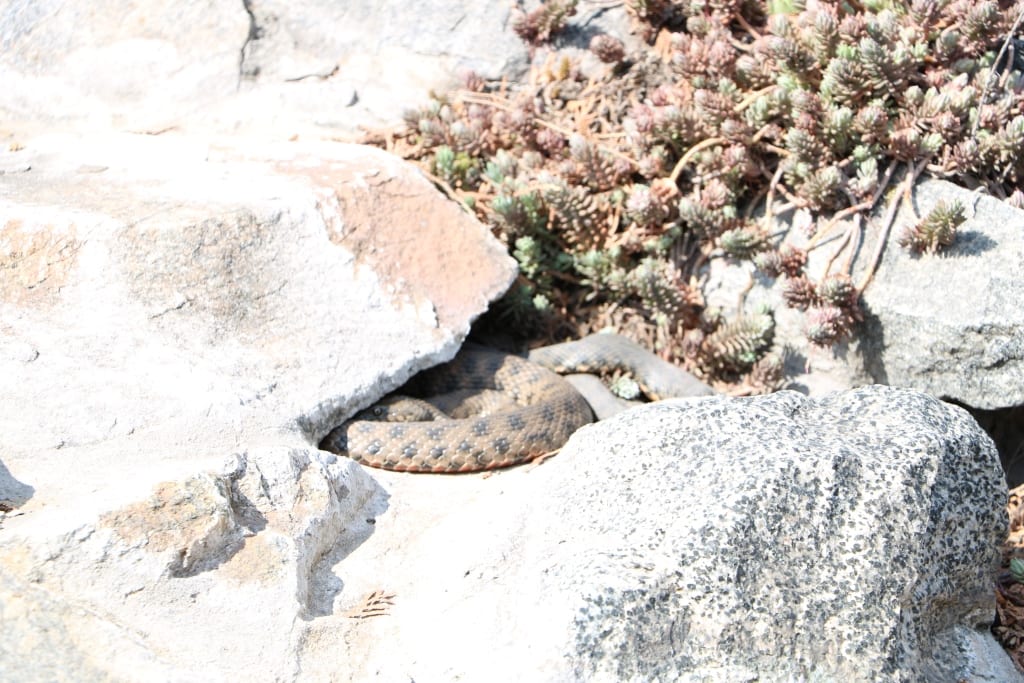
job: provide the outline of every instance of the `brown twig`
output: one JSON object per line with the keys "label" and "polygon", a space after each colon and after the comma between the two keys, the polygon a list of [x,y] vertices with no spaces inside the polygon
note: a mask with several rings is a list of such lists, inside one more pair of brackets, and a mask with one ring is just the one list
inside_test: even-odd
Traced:
{"label": "brown twig", "polygon": [[734,108],[735,113],[740,113],[756,101],[762,96],[771,92],[779,86],[773,84],[750,93],[739,102]]}
{"label": "brown twig", "polygon": [[[976,117],[971,129],[971,137],[976,137],[981,118],[981,111],[988,93],[990,83],[996,67],[1000,62],[1010,45],[1014,35],[1024,19],[1024,10],[1022,10],[1011,27],[1007,34],[1000,50],[996,57],[990,70],[985,79],[985,84],[978,100],[978,116]],[[1008,72],[1012,70],[1009,64],[1006,70]]]}
{"label": "brown twig", "polygon": [[745,19],[742,15],[737,13],[733,17],[740,26],[756,40],[762,38],[762,35],[750,24]]}
{"label": "brown twig", "polygon": [[[488,94],[478,93],[466,90],[462,90],[457,93],[461,99],[472,104],[478,104],[482,106],[491,106],[512,113],[516,108],[506,102],[498,101]],[[532,117],[536,124],[557,132],[567,138],[571,137],[576,132],[537,116]],[[639,163],[627,154],[596,142],[596,147],[601,151],[626,161],[635,167]]]}
{"label": "brown twig", "polygon": [[903,181],[906,185],[891,199],[888,209],[883,219],[877,244],[867,271],[856,289],[859,294],[863,292],[870,283],[879,265],[884,252],[890,230],[900,203],[903,199],[906,186],[912,186],[929,161],[925,159],[916,166],[911,162],[907,163],[907,175]]}
{"label": "brown twig", "polygon": [[737,300],[737,311],[741,313],[744,310],[744,306],[747,294],[752,290],[755,284],[755,279],[752,272],[748,272],[748,277],[747,282],[744,287],[740,291]]}
{"label": "brown twig", "polygon": [[843,264],[841,272],[846,275],[850,275],[854,258],[859,248],[861,239],[863,235],[863,214],[856,214],[853,218],[853,225],[851,229],[853,239],[850,247],[847,252],[847,257]]}
{"label": "brown twig", "polygon": [[678,179],[686,165],[692,158],[696,154],[706,148],[727,142],[727,139],[722,137],[715,137],[706,139],[696,144],[692,147],[678,160],[669,177],[673,183],[678,183]]}
{"label": "brown twig", "polygon": [[863,211],[870,210],[874,204],[874,200],[866,201],[850,206],[835,213],[823,227],[818,229],[809,241],[805,248],[808,252],[816,248],[822,241],[835,227],[839,222],[848,217],[858,215]]}
{"label": "brown twig", "polygon": [[852,227],[846,230],[838,247],[827,260],[822,274],[822,278],[827,276],[835,259],[843,252],[850,240],[852,231]]}
{"label": "brown twig", "polygon": [[475,215],[471,207],[466,204],[464,200],[450,184],[438,176],[420,167],[420,171],[430,180],[447,196],[453,201],[459,204],[461,207],[472,215]]}
{"label": "brown twig", "polygon": [[871,211],[888,188],[897,165],[893,163],[888,166],[878,186],[869,200],[842,210],[836,213],[823,228],[816,232],[806,247],[807,251],[814,249],[840,221],[851,215],[855,215],[865,211]]}
{"label": "brown twig", "polygon": [[772,176],[767,189],[765,212],[766,217],[770,220],[773,215],[773,207],[775,191],[780,182],[783,171],[783,167],[780,165]]}

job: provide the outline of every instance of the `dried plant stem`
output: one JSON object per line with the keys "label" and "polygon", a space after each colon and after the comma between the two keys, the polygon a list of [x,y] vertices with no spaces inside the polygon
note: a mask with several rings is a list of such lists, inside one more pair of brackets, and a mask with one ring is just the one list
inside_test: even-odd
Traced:
{"label": "dried plant stem", "polygon": [[805,248],[808,252],[819,246],[824,238],[829,235],[839,222],[850,216],[857,216],[863,211],[870,210],[874,203],[873,199],[850,206],[835,213],[823,227],[816,231]]}
{"label": "dried plant stem", "polygon": [[[914,206],[912,195],[912,184],[904,184],[903,189],[903,199],[914,221],[919,221],[920,217],[917,213],[916,209]],[[927,164],[926,163],[921,166],[921,169],[915,172],[919,175],[920,173]]]}
{"label": "dried plant stem", "polygon": [[851,228],[852,238],[852,243],[847,251],[847,255],[842,267],[841,272],[846,275],[850,275],[854,258],[858,250],[863,234],[863,214],[856,214],[853,219],[853,225]]}
{"label": "dried plant stem", "polygon": [[737,51],[749,53],[753,52],[753,48],[751,44],[744,43],[731,36],[726,39]]}
{"label": "dried plant stem", "polygon": [[[508,112],[513,112],[515,107],[492,96],[465,90],[461,90],[457,93],[461,100],[467,103],[493,107]],[[567,138],[576,132],[536,116],[532,119],[537,124],[559,133]],[[631,157],[619,151],[600,144],[595,144],[601,151],[621,159],[636,167],[637,161]]]}
{"label": "dried plant stem", "polygon": [[912,187],[917,178],[924,169],[928,162],[927,158],[915,166],[911,161],[907,163],[907,174],[903,181],[904,187],[894,195],[890,202],[887,212],[883,218],[877,243],[867,271],[856,289],[858,293],[862,293],[870,283],[879,265],[888,239],[888,235],[895,217],[899,205],[903,200],[907,186]]}
{"label": "dried plant stem", "polygon": [[[980,112],[988,93],[989,87],[995,67],[999,64],[1006,52],[1016,32],[1024,19],[1024,10],[1022,10],[1017,17],[1007,34],[999,52],[996,57],[993,63],[992,70],[986,77],[984,86],[981,94],[978,100],[978,110],[979,114],[972,125],[971,132],[971,137],[976,137],[981,118]],[[1012,71],[1008,67],[1007,72]]]}
{"label": "dried plant stem", "polygon": [[[745,219],[750,219],[755,209],[762,199],[768,197],[770,190],[768,187],[762,187],[757,189],[756,193],[746,205],[743,215]],[[766,199],[765,219],[766,223],[771,215],[770,210],[771,202]]]}
{"label": "dried plant stem", "polygon": [[792,211],[802,207],[802,205],[798,205],[791,202],[788,202],[774,206],[773,210],[773,214],[777,216],[781,215],[790,211]]}
{"label": "dried plant stem", "polygon": [[792,155],[792,154],[789,150],[770,143],[760,143],[766,149],[781,157],[788,157]]}
{"label": "dried plant stem", "polygon": [[789,191],[783,183],[778,183],[776,187],[779,192],[786,198],[792,207],[803,208],[807,206],[807,202],[798,197]]}
{"label": "dried plant stem", "polygon": [[692,147],[679,159],[669,177],[673,183],[678,183],[678,179],[686,165],[696,154],[706,148],[729,141],[723,137],[715,137],[703,140]]}
{"label": "dried plant stem", "polygon": [[741,14],[737,13],[733,17],[739,25],[756,40],[761,38],[762,36],[754,27],[749,24]]}
{"label": "dried plant stem", "polygon": [[850,240],[852,231],[852,226],[846,230],[838,247],[827,260],[821,277],[823,278],[827,276],[835,259],[843,252]]}
{"label": "dried plant stem", "polygon": [[466,204],[464,200],[450,184],[438,176],[422,168],[419,170],[429,179],[450,199],[460,205],[465,210],[471,214],[475,215],[471,208]]}
{"label": "dried plant stem", "polygon": [[828,222],[825,226],[814,235],[806,247],[807,251],[814,249],[834,228],[838,223],[851,215],[857,215],[864,211],[869,211],[873,209],[888,187],[896,168],[895,163],[888,166],[878,186],[870,199],[837,212]]}
{"label": "dried plant stem", "polygon": [[[363,134],[361,139],[355,141],[361,144],[371,144],[378,143],[383,144],[386,151],[396,155],[395,148],[396,128],[392,126],[383,128],[360,125],[359,127]],[[342,137],[331,137],[332,141],[343,142],[350,142]]]}
{"label": "dried plant stem", "polygon": [[769,221],[772,215],[775,191],[783,174],[783,167],[780,165],[772,176],[769,183],[767,191],[765,209],[765,214]]}
{"label": "dried plant stem", "polygon": [[749,293],[753,288],[756,282],[754,277],[753,272],[747,272],[747,282],[738,295],[737,302],[737,312],[742,313],[744,309],[746,298]]}
{"label": "dried plant stem", "polygon": [[758,143],[766,135],[773,131],[773,126],[770,124],[765,124],[753,135],[751,139],[751,143]]}

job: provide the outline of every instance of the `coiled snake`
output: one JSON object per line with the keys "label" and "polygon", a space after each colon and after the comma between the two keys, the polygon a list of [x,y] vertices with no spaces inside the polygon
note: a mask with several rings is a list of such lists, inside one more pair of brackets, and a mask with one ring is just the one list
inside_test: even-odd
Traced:
{"label": "coiled snake", "polygon": [[591,410],[583,396],[556,372],[588,372],[618,368],[631,373],[651,399],[712,394],[711,390],[694,377],[619,335],[597,334],[578,341],[533,350],[528,359],[467,343],[453,360],[421,373],[402,388],[401,393],[430,399],[422,400],[396,394],[356,414],[353,418],[330,432],[320,444],[321,448],[350,457],[366,465],[390,470],[416,472],[471,472],[519,464],[559,449],[574,431],[593,420]]}

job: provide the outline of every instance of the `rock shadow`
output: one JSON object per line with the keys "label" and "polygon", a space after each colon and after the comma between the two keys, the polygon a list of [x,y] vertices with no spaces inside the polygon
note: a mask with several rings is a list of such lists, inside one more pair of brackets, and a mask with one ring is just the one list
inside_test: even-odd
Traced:
{"label": "rock shadow", "polygon": [[949,247],[943,248],[931,254],[924,254],[917,252],[908,252],[907,257],[912,260],[917,261],[923,258],[935,258],[941,260],[947,260],[976,257],[995,249],[999,246],[998,242],[982,232],[975,230],[964,230],[957,232],[955,240]]}
{"label": "rock shadow", "polygon": [[1009,488],[1012,489],[1024,483],[1024,405],[992,410],[979,409],[951,399],[943,398],[947,402],[959,406],[967,410],[994,442],[999,454],[1000,460]]}
{"label": "rock shadow", "polygon": [[24,483],[15,478],[0,459],[0,512],[9,512],[19,507],[32,498],[35,492],[34,487]]}
{"label": "rock shadow", "polygon": [[885,348],[885,331],[882,323],[878,316],[871,311],[869,306],[862,302],[862,309],[863,321],[857,333],[861,341],[860,351],[864,360],[864,366],[866,371],[875,383],[889,385],[888,375],[883,358],[883,352]]}
{"label": "rock shadow", "polygon": [[377,491],[365,501],[360,509],[361,516],[353,519],[340,532],[331,548],[311,567],[309,577],[310,581],[306,603],[306,611],[305,618],[312,619],[333,614],[335,601],[345,588],[345,582],[333,569],[364,543],[369,540],[375,531],[377,518],[387,511],[389,495],[384,489],[378,486]]}

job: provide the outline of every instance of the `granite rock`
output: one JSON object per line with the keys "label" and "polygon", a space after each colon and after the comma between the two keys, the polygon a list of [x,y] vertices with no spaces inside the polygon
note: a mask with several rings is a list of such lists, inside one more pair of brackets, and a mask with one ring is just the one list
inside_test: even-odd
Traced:
{"label": "granite rock", "polygon": [[[335,612],[365,609],[365,599],[382,592],[393,600],[386,616],[363,621],[350,632],[332,630],[328,621],[311,625],[317,642],[351,662],[345,673],[351,681],[374,675],[387,679],[786,681],[791,680],[909,681],[1022,681],[988,630],[994,615],[992,580],[1006,528],[1005,485],[992,443],[964,411],[916,392],[874,386],[813,400],[792,392],[752,399],[711,398],[668,401],[627,412],[578,431],[558,456],[542,465],[481,477],[440,478],[429,482],[385,472],[376,476],[390,495],[388,513],[377,518],[376,535],[334,567],[352,593],[338,596]],[[329,673],[308,655],[310,675],[326,681]]]}

